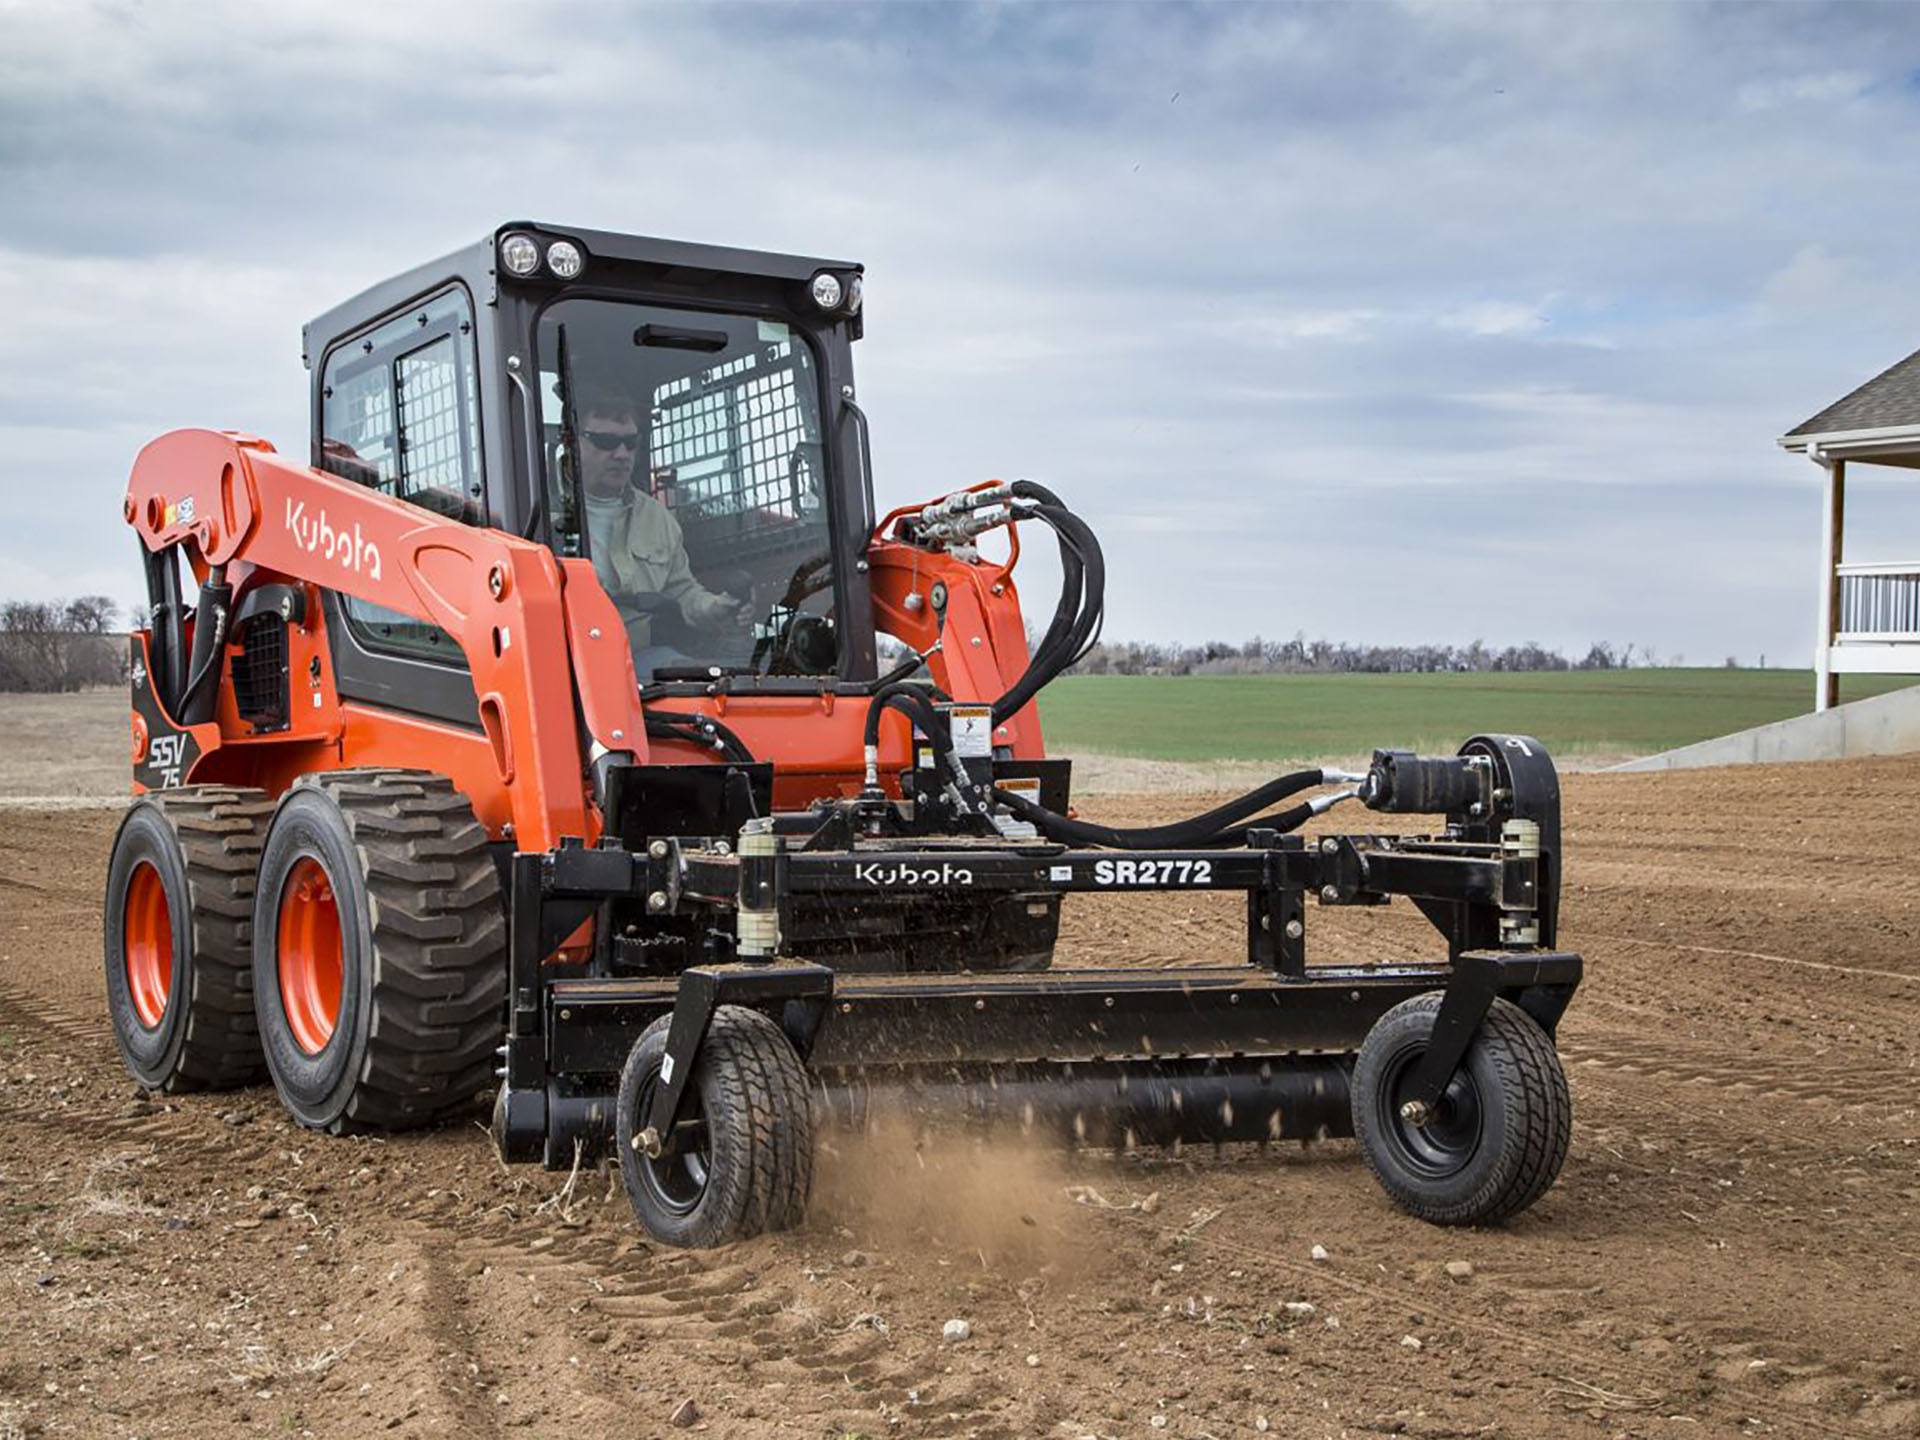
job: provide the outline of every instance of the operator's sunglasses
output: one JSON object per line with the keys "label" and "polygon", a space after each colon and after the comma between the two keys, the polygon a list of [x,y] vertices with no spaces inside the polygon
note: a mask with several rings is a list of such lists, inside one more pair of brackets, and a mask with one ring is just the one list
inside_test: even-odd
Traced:
{"label": "operator's sunglasses", "polygon": [[620,449],[637,450],[639,439],[638,432],[612,432],[588,430],[583,432],[585,439],[598,450],[611,453]]}

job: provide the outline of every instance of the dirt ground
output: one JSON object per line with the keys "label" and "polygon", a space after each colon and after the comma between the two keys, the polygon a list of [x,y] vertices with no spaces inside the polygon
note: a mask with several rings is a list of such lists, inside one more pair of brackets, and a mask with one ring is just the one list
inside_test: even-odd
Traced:
{"label": "dirt ground", "polygon": [[[1920,1050],[1920,762],[1871,762],[1569,780],[1567,942],[1588,954],[1590,975],[1561,1032],[1577,1110],[1573,1153],[1557,1188],[1504,1230],[1442,1231],[1403,1217],[1374,1186],[1350,1143],[1137,1155],[1037,1153],[895,1137],[832,1144],[807,1228],[709,1254],[672,1253],[644,1240],[608,1176],[503,1169],[474,1124],[383,1140],[328,1140],[289,1127],[268,1089],[146,1102],[120,1068],[104,1021],[97,911],[113,813],[14,808],[0,814],[0,1312],[14,1317],[0,1355],[0,1435],[679,1435],[668,1417],[691,1399],[694,1433],[746,1437],[1495,1436],[1920,1435],[1920,1122],[1912,1092]],[[1243,923],[1231,899],[1072,901],[1064,960],[1182,964],[1235,958]],[[1395,909],[1311,915],[1317,955],[1427,950],[1419,918]],[[1131,822],[1192,811],[1199,797],[1161,794],[1089,804],[1092,817]],[[948,1319],[968,1320],[972,1338],[943,1343]]]}
{"label": "dirt ground", "polygon": [[15,807],[29,800],[50,807],[122,796],[126,793],[130,752],[129,701],[126,686],[113,686],[71,694],[0,694],[0,798],[0,807]]}

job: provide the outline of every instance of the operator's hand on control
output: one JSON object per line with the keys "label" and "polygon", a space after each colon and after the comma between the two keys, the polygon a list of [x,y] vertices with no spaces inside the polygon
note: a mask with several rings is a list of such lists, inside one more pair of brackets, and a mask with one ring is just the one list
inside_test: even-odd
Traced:
{"label": "operator's hand on control", "polygon": [[710,593],[689,597],[682,608],[688,622],[702,629],[719,630],[737,630],[745,627],[753,614],[750,602],[729,595]]}

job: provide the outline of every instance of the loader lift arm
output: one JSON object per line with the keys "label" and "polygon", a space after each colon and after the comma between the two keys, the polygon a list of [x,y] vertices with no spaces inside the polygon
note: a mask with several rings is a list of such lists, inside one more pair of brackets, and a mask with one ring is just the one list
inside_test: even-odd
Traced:
{"label": "loader lift arm", "polygon": [[[197,575],[237,578],[240,592],[269,583],[326,587],[433,623],[453,635],[467,661],[499,781],[509,794],[516,843],[524,849],[551,850],[563,837],[598,833],[584,782],[590,749],[647,758],[646,738],[635,673],[616,610],[584,561],[559,559],[547,548],[496,530],[466,525],[282,457],[264,440],[226,432],[182,429],[145,446],[136,462],[123,505],[125,517],[150,552],[184,545]],[[579,710],[552,700],[577,694]]]}

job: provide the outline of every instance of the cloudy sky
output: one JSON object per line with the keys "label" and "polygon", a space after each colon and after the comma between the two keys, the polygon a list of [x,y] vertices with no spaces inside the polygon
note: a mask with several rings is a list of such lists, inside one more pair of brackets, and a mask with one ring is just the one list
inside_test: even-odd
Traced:
{"label": "cloudy sky", "polygon": [[[869,334],[857,353],[884,506],[995,475],[1043,478],[1095,523],[1109,550],[1109,637],[1163,640],[1307,634],[1371,641],[1630,641],[1694,659],[1806,663],[1811,651],[1819,499],[1814,466],[1777,450],[1776,436],[1920,344],[1920,22],[1911,6],[1390,4],[1190,6],[400,4],[0,2],[0,596],[138,595],[137,566],[117,506],[132,455],[152,435],[183,424],[251,429],[298,453],[306,445],[300,324],[364,285],[518,217],[864,260]],[[1857,469],[1850,559],[1920,559],[1920,480]],[[1052,593],[1036,569],[1029,609],[1046,614]]]}

